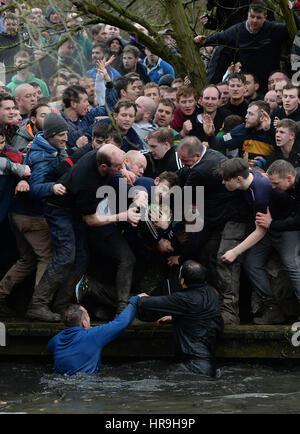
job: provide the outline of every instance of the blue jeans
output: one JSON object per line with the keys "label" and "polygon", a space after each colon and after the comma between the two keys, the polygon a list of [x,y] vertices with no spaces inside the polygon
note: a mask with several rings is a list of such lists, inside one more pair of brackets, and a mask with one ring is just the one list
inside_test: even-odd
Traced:
{"label": "blue jeans", "polygon": [[45,205],[45,217],[49,227],[54,250],[53,258],[52,262],[47,267],[54,269],[65,267],[68,268],[72,265],[75,264],[77,270],[83,273],[86,271],[87,261],[88,256],[87,254],[85,230],[86,230],[85,223],[80,218],[73,215],[71,211],[49,205]]}
{"label": "blue jeans", "polygon": [[295,294],[298,300],[300,301],[300,231],[287,231],[275,233],[268,232],[262,240],[245,253],[243,265],[245,271],[248,275],[251,282],[264,301],[273,300],[273,296],[268,275],[265,269],[265,266],[273,249],[277,251],[281,259],[284,268],[288,274]]}
{"label": "blue jeans", "polygon": [[50,205],[45,205],[45,216],[50,232],[54,252],[53,257],[35,290],[32,299],[32,306],[50,306],[54,298],[53,310],[60,312],[65,304],[72,302],[74,294],[75,283],[86,270],[87,266],[87,255],[85,233],[85,224],[80,218],[73,215],[70,211]]}

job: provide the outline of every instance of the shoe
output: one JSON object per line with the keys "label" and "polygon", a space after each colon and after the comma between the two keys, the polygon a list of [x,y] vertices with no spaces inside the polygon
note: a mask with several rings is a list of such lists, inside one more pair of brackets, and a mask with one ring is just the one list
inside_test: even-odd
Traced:
{"label": "shoe", "polygon": [[80,280],[77,284],[75,290],[76,299],[79,304],[80,304],[82,300],[85,296],[87,294],[88,288],[88,278],[84,275],[83,275]]}
{"label": "shoe", "polygon": [[258,317],[254,317],[253,322],[258,325],[265,325],[280,324],[284,323],[285,319],[278,306],[272,303],[273,304],[266,305],[265,307],[262,315]]}
{"label": "shoe", "polygon": [[61,321],[61,317],[58,313],[54,313],[47,308],[42,306],[38,306],[36,307],[32,307],[27,310],[25,317],[30,320],[40,321],[45,322],[59,322]]}

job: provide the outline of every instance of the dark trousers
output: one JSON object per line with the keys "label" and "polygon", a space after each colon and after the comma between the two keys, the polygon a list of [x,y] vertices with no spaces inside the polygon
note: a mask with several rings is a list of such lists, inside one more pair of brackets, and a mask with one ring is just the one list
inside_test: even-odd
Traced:
{"label": "dark trousers", "polygon": [[90,228],[89,233],[89,241],[94,254],[98,252],[104,257],[110,259],[116,268],[116,272],[114,282],[117,295],[117,304],[126,303],[130,295],[132,285],[133,273],[136,260],[131,248],[119,229],[117,228],[105,238],[103,238],[101,228]]}

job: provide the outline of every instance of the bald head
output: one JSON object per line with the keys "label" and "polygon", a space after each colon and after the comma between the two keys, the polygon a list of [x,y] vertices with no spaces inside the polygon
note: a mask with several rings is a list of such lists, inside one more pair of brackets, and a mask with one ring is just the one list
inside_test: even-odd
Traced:
{"label": "bald head", "polygon": [[147,122],[152,119],[153,119],[156,109],[156,104],[153,100],[152,98],[145,96],[141,96],[137,98],[135,102],[137,107],[137,111],[135,121],[137,123],[143,123]]}
{"label": "bald head", "polygon": [[32,86],[28,84],[22,84],[17,87],[15,91],[15,97],[16,103],[20,112],[20,114],[24,115],[25,114],[29,114],[30,110],[34,107],[33,106],[37,104],[37,98],[36,89]]}
{"label": "bald head", "polygon": [[141,177],[142,176],[147,165],[147,161],[145,156],[138,151],[133,150],[129,150],[125,155],[124,161],[125,163],[129,168],[137,177]]}
{"label": "bald head", "polygon": [[97,154],[97,161],[99,173],[103,176],[112,175],[117,173],[121,170],[123,161],[124,161],[125,152],[123,151],[113,144],[105,144],[98,149]]}
{"label": "bald head", "polygon": [[33,86],[32,86],[29,84],[22,84],[18,86],[17,87],[15,90],[15,97],[20,97],[26,93],[29,92],[33,92],[34,90]]}

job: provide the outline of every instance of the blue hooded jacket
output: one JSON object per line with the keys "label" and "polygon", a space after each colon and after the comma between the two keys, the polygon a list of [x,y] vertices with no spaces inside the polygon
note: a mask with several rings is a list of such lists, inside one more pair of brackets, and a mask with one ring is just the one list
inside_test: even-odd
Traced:
{"label": "blue hooded jacket", "polygon": [[54,358],[54,369],[56,373],[72,375],[78,372],[93,373],[101,370],[101,355],[103,347],[119,336],[133,320],[136,314],[138,300],[139,296],[134,296],[129,299],[127,307],[112,322],[87,329],[79,326],[68,328],[60,332],[49,341],[47,348],[48,352],[52,354]]}
{"label": "blue hooded jacket", "polygon": [[52,194],[52,187],[55,182],[54,178],[52,178],[52,173],[58,164],[65,158],[66,154],[55,148],[44,138],[43,133],[38,133],[34,138],[32,145],[26,155],[24,163],[30,166],[31,170],[31,175],[29,179],[30,191],[23,195],[16,197],[13,203],[12,208],[15,212],[26,215],[34,216],[43,215],[43,206],[46,200],[46,198]]}

